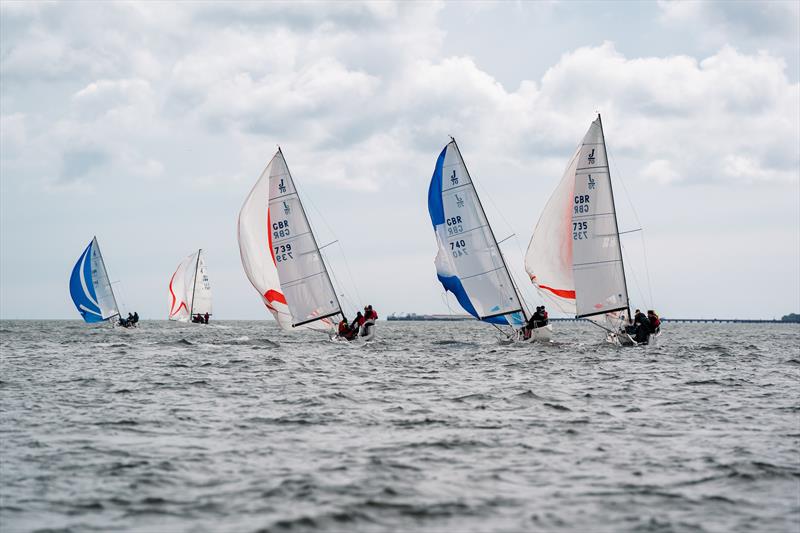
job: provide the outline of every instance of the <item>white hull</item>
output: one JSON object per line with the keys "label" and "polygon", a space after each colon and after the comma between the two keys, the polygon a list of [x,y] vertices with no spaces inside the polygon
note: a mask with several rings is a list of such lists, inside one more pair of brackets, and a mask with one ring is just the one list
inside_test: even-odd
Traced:
{"label": "white hull", "polygon": [[532,330],[530,338],[525,339],[523,336],[522,329],[516,331],[514,336],[510,337],[505,343],[522,342],[552,342],[553,332],[552,326],[548,324],[548,325],[541,327]]}
{"label": "white hull", "polygon": [[376,331],[375,322],[369,321],[364,324],[359,335],[351,340],[346,339],[337,334],[331,335],[331,340],[335,342],[362,344],[372,341],[376,335]]}
{"label": "white hull", "polygon": [[609,333],[606,338],[606,341],[612,344],[624,347],[643,346],[658,346],[658,338],[662,335],[660,329],[657,333],[648,335],[648,342],[644,343],[637,343],[633,337],[626,333]]}

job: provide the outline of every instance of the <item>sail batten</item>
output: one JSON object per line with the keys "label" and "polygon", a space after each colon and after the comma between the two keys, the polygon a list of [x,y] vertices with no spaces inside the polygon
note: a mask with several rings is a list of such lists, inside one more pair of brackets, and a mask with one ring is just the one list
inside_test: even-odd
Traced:
{"label": "sail batten", "polygon": [[541,294],[563,311],[579,317],[587,317],[627,309],[629,304],[614,200],[601,121],[599,116],[592,124],[571,159],[555,191],[548,201],[536,226],[525,257],[525,270]]}
{"label": "sail batten", "polygon": [[524,310],[471,178],[455,141],[451,140],[444,148],[438,157],[428,192],[428,207],[437,242],[438,252],[435,261],[437,276],[444,289],[452,293],[464,310],[479,320],[502,325],[521,325],[525,319]]}

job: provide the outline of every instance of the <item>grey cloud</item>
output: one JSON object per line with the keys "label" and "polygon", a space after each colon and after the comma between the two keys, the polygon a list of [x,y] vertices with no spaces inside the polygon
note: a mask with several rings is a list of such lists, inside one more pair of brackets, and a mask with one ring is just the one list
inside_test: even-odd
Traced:
{"label": "grey cloud", "polygon": [[92,171],[105,165],[110,161],[109,155],[105,152],[99,150],[89,149],[79,149],[65,152],[62,157],[62,168],[60,178],[61,182],[71,182],[80,180],[88,176]]}

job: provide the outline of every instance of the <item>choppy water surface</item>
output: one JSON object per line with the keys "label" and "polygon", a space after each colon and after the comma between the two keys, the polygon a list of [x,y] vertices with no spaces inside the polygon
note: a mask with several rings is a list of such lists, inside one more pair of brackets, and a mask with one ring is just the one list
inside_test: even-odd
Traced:
{"label": "choppy water surface", "polygon": [[559,344],[499,346],[492,327],[476,323],[379,323],[380,341],[365,347],[332,343],[314,334],[283,334],[269,322],[231,322],[208,326],[145,322],[134,331],[87,326],[77,322],[2,322],[0,530],[27,531],[50,528],[67,531],[711,531],[799,531],[800,522],[800,328],[795,326],[693,325],[668,324],[660,347],[620,349],[605,345],[595,329],[586,324],[557,324]]}

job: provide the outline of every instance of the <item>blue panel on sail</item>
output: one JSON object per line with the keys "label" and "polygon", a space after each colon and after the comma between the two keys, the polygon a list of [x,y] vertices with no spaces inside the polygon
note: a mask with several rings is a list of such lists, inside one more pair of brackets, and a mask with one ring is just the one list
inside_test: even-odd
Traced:
{"label": "blue panel on sail", "polygon": [[429,212],[433,226],[435,229],[437,225],[445,223],[444,207],[442,197],[442,173],[443,165],[448,147],[446,146],[439,155],[431,181],[428,194],[428,204]]}
{"label": "blue panel on sail", "polygon": [[91,259],[92,243],[90,243],[84,251],[73,268],[70,280],[70,294],[76,307],[83,318],[88,323],[101,322],[103,319],[100,307],[98,305],[91,274]]}

